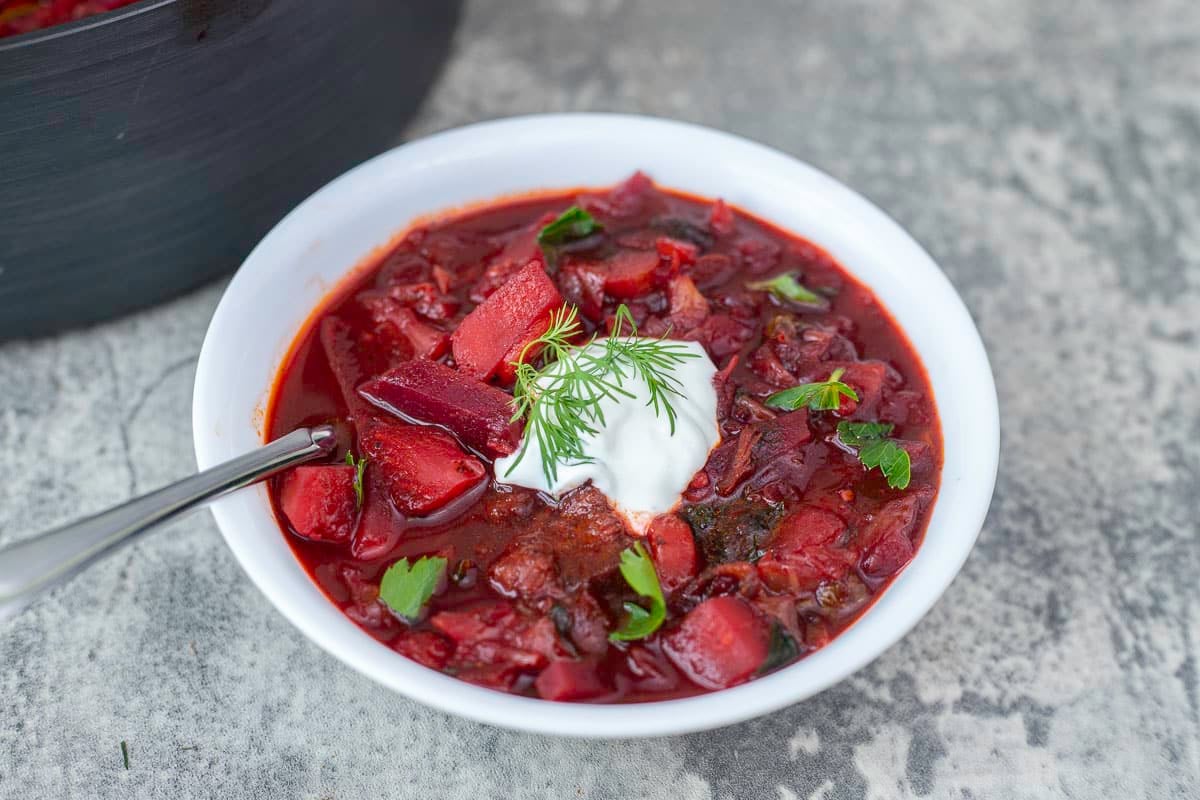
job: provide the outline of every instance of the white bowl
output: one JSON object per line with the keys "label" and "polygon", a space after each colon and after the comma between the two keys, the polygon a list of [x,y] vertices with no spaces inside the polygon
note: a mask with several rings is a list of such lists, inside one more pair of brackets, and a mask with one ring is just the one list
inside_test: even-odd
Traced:
{"label": "white bowl", "polygon": [[213,317],[200,356],[194,395],[194,437],[198,465],[204,469],[261,445],[268,392],[291,342],[329,289],[358,262],[422,215],[529,190],[611,185],[641,168],[661,185],[727,201],[824,247],[848,270],[874,290],[906,332],[928,370],[944,433],[942,488],[917,556],[865,614],[826,647],[790,666],[747,684],[692,698],[643,704],[599,705],[556,703],[487,690],[427,669],[380,644],[350,621],[310,580],[283,538],[261,484],[222,499],[211,508],[227,543],[253,581],[295,626],[334,656],[386,686],[436,708],[495,725],[545,733],[592,737],[628,737],[670,734],[713,728],[758,716],[809,697],[860,669],[902,637],[930,608],[957,574],[981,528],[994,487],[999,451],[999,420],[994,382],[980,337],[960,298],[929,255],[893,221],[865,199],[824,174],[780,152],[728,134],[683,123],[636,116],[575,114],[520,117],[465,127],[406,144],[351,170],[310,197],[278,224],[251,253],[230,284]]}

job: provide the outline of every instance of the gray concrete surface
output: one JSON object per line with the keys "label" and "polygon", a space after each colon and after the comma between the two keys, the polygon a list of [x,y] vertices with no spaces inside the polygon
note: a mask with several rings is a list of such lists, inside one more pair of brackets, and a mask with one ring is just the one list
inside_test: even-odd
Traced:
{"label": "gray concrete surface", "polygon": [[[1156,798],[1200,796],[1200,609],[1197,516],[1200,487],[1200,5],[1182,0],[1056,4],[1027,0],[752,3],[492,2],[472,2],[450,66],[408,136],[509,113],[572,109],[628,110],[696,120],[760,139],[816,164],[874,199],[922,241],[942,264],[979,322],[999,382],[1004,444],[997,495],[982,537],[959,579],[915,631],[870,667],[819,697],[754,722],[706,734],[639,742],[591,743],[509,733],[454,719],[394,696],[344,667],[299,636],[243,577],[206,514],[179,523],[95,568],[0,631],[0,797],[27,800],[78,798],[827,798]],[[161,308],[88,331],[0,349],[0,542],[108,505],[192,470],[189,415],[195,355],[222,287],[213,286]],[[122,767],[120,741],[128,741],[130,768]]]}

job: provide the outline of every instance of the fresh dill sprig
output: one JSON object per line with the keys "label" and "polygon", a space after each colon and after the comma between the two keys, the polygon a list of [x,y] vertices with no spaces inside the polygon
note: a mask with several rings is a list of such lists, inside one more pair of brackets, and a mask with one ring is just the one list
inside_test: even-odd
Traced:
{"label": "fresh dill sprig", "polygon": [[[580,346],[574,343],[584,334],[576,306],[565,306],[553,313],[548,331],[524,346],[516,363],[512,421],[525,420],[524,443],[505,475],[510,474],[525,456],[532,441],[536,439],[548,484],[556,483],[558,466],[591,463],[593,459],[583,450],[585,436],[594,436],[605,423],[600,400],[636,397],[623,383],[638,376],[648,387],[648,405],[668,419],[673,436],[677,417],[669,396],[681,396],[681,383],[670,373],[687,359],[699,357],[680,344],[660,338],[637,338],[637,326],[628,307],[623,304],[616,309],[613,328],[600,353],[590,347],[596,340],[595,334]],[[540,369],[526,359],[539,352],[543,364]]]}

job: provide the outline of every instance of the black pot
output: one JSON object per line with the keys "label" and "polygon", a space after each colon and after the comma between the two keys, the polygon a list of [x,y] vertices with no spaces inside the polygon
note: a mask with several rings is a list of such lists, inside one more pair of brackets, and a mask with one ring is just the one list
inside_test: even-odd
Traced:
{"label": "black pot", "polygon": [[342,171],[396,143],[443,61],[458,17],[459,3],[436,0],[147,0],[125,9],[0,41],[0,339],[27,336],[96,321],[162,300],[235,268],[257,240],[297,202]]}

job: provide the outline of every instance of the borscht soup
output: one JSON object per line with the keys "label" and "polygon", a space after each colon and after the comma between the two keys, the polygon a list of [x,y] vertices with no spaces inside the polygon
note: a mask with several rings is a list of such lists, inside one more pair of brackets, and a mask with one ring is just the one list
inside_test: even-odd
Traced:
{"label": "borscht soup", "polygon": [[879,300],[820,247],[726,204],[664,189],[640,172],[610,189],[550,193],[499,201],[416,225],[349,275],[309,319],[281,367],[267,411],[267,436],[273,439],[301,426],[332,423],[339,434],[336,459],[292,468],[271,482],[271,500],[285,537],[312,580],[360,628],[407,659],[480,686],[549,700],[624,703],[679,698],[751,681],[818,650],[855,621],[916,554],[938,491],[943,446],[931,388],[917,354]]}

